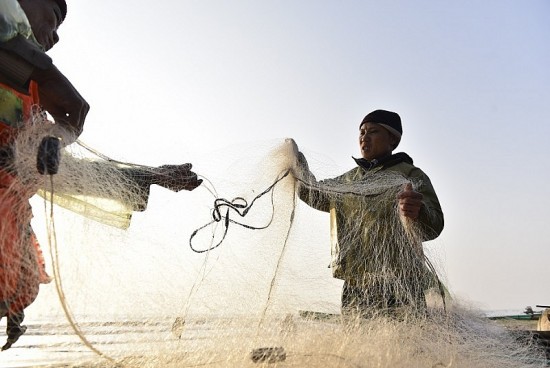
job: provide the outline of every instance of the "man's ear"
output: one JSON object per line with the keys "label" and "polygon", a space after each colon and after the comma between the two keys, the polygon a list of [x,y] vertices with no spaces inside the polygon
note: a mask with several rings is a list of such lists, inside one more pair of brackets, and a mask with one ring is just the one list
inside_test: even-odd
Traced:
{"label": "man's ear", "polygon": [[390,143],[394,150],[397,147],[400,141],[400,138],[390,133],[391,139]]}

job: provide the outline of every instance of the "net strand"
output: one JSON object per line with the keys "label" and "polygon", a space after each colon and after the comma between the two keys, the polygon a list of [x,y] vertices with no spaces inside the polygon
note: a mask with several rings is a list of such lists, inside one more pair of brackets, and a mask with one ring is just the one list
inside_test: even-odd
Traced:
{"label": "net strand", "polygon": [[[273,276],[271,280],[264,309],[263,310],[259,321],[258,328],[263,324],[268,309],[270,304],[272,295],[279,272],[281,265],[281,263],[284,257],[292,227],[294,220],[296,205],[296,194],[292,198],[293,202],[292,209],[289,220],[288,226],[284,240],[282,249],[277,261]],[[267,190],[272,190],[275,186],[279,182],[290,173],[289,169],[285,174],[274,182]],[[296,181],[293,181],[293,193],[296,193],[296,185]]]}
{"label": "net strand", "polygon": [[[83,344],[93,352],[99,356],[106,359],[111,362],[116,362],[113,358],[105,354],[95,347],[86,337],[76,321],[67,302],[64,291],[60,269],[59,254],[57,244],[57,239],[54,216],[54,188],[53,175],[48,175],[50,184],[50,198],[44,200],[45,212],[46,212],[48,240],[54,276],[54,281],[58,297],[65,316],[71,327]],[[48,203],[50,208],[48,216]]]}

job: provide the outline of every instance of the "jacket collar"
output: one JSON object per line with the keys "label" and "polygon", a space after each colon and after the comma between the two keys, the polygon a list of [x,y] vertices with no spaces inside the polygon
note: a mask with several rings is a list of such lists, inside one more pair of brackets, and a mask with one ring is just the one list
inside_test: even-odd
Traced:
{"label": "jacket collar", "polygon": [[362,167],[364,170],[368,171],[372,169],[377,167],[386,168],[393,166],[399,163],[404,162],[408,163],[412,165],[414,160],[407,154],[403,152],[400,152],[395,154],[387,156],[380,159],[375,159],[370,161],[363,158],[359,158],[359,159],[352,157],[354,159],[358,166]]}

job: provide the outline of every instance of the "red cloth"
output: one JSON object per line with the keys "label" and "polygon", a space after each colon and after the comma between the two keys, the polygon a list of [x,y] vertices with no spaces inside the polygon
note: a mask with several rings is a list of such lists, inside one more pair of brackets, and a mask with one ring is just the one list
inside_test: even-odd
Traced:
{"label": "red cloth", "polygon": [[[21,312],[34,301],[38,294],[39,284],[50,279],[45,272],[44,259],[37,240],[31,228],[32,210],[28,200],[36,193],[36,188],[26,186],[10,171],[5,168],[0,168],[0,301],[8,310],[8,314],[13,314]],[[0,83],[3,95],[10,97],[0,101],[0,110],[12,117],[20,117],[23,121],[0,121],[0,147],[8,147],[12,142],[21,126],[30,119],[33,106],[38,106],[38,89],[35,83],[31,81],[28,95],[14,90],[8,86]]]}
{"label": "red cloth", "polygon": [[30,227],[32,212],[26,196],[16,178],[0,169],[0,301],[6,304],[10,315],[20,312],[34,301],[38,293],[40,281],[40,267],[38,259],[37,243]]}

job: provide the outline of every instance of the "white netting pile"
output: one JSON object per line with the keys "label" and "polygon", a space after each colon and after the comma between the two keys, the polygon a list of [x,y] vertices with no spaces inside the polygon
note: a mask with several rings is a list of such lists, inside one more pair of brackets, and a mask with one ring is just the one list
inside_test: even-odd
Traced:
{"label": "white netting pile", "polygon": [[[405,309],[396,317],[374,313],[368,319],[340,316],[341,281],[332,278],[330,268],[330,239],[328,214],[311,209],[297,198],[297,187],[308,182],[297,164],[295,145],[289,140],[248,145],[192,162],[197,171],[208,179],[196,191],[176,193],[153,187],[145,212],[135,212],[127,229],[128,214],[144,205],[144,192],[132,170],[147,173],[147,167],[116,163],[75,143],[65,149],[58,173],[52,177],[36,175],[36,150],[46,132],[34,128],[19,137],[13,166],[22,181],[45,190],[44,199],[33,198],[34,226],[47,261],[45,269],[57,279],[51,284],[42,286],[37,301],[26,310],[28,330],[16,344],[49,363],[96,367],[252,367],[264,365],[288,367],[512,367],[545,366],[544,352],[527,338],[522,339],[474,312],[448,300],[444,309],[436,275],[445,276],[438,267],[427,267],[422,250],[406,246],[419,235],[414,226],[404,226],[396,210],[385,224],[392,233],[392,245],[382,238],[368,259],[359,260],[379,268],[377,284],[406,296],[414,288],[410,301],[414,306],[417,287],[432,287],[427,299],[429,314],[420,316]],[[338,198],[363,198],[354,209],[354,218],[395,197],[405,182],[403,178],[389,175],[382,180],[348,186],[325,181],[323,189]],[[315,162],[312,169],[319,179],[328,177],[321,164]],[[429,256],[428,263],[438,265],[436,251],[425,250]],[[348,236],[360,236],[361,225],[359,220]],[[390,272],[387,265],[401,263],[400,273]],[[51,207],[51,198],[65,207]]]}

